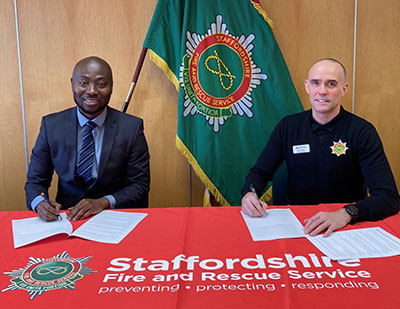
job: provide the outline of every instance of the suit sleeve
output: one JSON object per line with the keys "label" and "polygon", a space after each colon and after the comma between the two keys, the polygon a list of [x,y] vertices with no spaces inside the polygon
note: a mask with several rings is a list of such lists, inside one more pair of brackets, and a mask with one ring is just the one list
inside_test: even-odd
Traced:
{"label": "suit sleeve", "polygon": [[150,174],[149,159],[150,159],[147,142],[144,133],[143,122],[141,119],[135,133],[135,134],[130,133],[135,137],[130,147],[129,152],[125,175],[125,186],[121,189],[112,193],[112,194],[116,200],[115,208],[143,208],[148,207],[148,192],[150,188]]}
{"label": "suit sleeve", "polygon": [[28,166],[27,180],[25,186],[26,200],[28,209],[31,209],[31,204],[32,200],[42,192],[47,193],[52,180],[52,176],[54,171],[54,167],[51,158],[50,150],[48,142],[47,135],[46,122],[44,117],[42,120],[39,134],[32,152],[29,167]]}

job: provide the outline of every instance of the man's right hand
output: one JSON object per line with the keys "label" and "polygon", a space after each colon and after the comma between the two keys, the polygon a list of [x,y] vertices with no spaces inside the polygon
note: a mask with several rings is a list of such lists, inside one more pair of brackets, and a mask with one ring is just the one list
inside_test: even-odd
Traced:
{"label": "man's right hand", "polygon": [[58,220],[59,216],[59,210],[61,209],[62,205],[56,202],[50,202],[55,206],[53,207],[43,200],[38,204],[36,208],[36,212],[38,213],[40,219],[44,221],[51,221]]}
{"label": "man's right hand", "polygon": [[260,201],[257,197],[253,192],[248,192],[242,199],[242,204],[241,208],[242,212],[249,216],[256,217],[263,216],[268,206],[265,202]]}

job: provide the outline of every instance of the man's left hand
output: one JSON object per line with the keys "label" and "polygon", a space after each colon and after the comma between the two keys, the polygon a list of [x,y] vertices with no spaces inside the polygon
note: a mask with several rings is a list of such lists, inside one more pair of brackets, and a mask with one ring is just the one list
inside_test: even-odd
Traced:
{"label": "man's left hand", "polygon": [[80,220],[81,219],[85,219],[91,215],[97,214],[105,209],[110,207],[110,203],[108,199],[104,197],[97,199],[83,199],[80,201],[74,206],[69,208],[68,210],[70,211],[68,215],[68,219],[72,221]]}
{"label": "man's left hand", "polygon": [[351,221],[351,218],[344,208],[342,208],[333,212],[320,212],[312,217],[305,220],[304,232],[311,236],[315,236],[324,231],[323,237],[328,237],[332,232],[345,226]]}

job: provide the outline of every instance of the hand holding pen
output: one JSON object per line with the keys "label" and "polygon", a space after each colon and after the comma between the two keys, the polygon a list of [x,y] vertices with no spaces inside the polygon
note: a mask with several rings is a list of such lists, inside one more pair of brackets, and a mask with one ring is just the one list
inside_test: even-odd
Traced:
{"label": "hand holding pen", "polygon": [[268,206],[268,205],[260,200],[253,185],[251,184],[250,183],[250,188],[251,192],[248,192],[242,199],[242,211],[246,214],[254,217],[263,216]]}
{"label": "hand holding pen", "polygon": [[42,202],[37,205],[36,210],[38,213],[40,218],[45,221],[49,221],[58,220],[56,219],[62,220],[62,219],[59,213],[59,209],[61,208],[61,205],[57,203],[53,204],[43,192],[39,195],[45,200],[46,204],[42,203]]}

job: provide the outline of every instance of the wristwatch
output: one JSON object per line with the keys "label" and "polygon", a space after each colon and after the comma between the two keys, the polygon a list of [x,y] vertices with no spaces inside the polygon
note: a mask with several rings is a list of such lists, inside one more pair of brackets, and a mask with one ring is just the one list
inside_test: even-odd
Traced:
{"label": "wristwatch", "polygon": [[358,211],[358,207],[354,204],[350,204],[345,206],[344,207],[344,208],[349,215],[350,215],[351,219],[350,223],[354,223],[358,221],[359,212]]}

